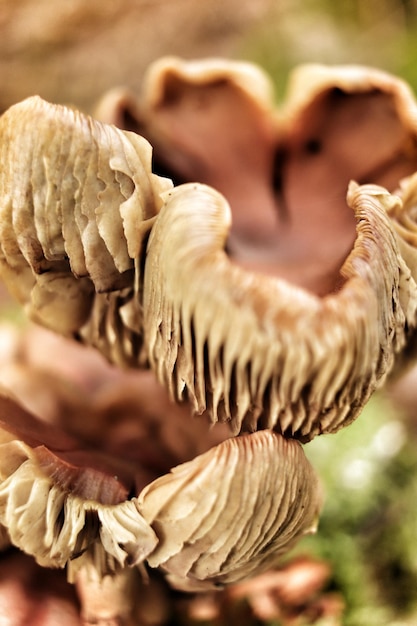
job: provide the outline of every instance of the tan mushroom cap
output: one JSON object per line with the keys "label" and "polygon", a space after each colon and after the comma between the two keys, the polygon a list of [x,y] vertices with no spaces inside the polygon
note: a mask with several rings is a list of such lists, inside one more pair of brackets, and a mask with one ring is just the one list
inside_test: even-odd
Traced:
{"label": "tan mushroom cap", "polygon": [[[124,569],[147,562],[152,567],[162,566],[164,571],[175,575],[174,586],[186,586],[196,580],[199,585],[223,584],[252,575],[274,562],[306,533],[314,531],[321,503],[321,494],[317,479],[299,444],[267,431],[227,440],[189,461],[172,469],[170,473],[148,483],[136,497],[128,494],[129,468],[120,460],[101,455],[95,450],[80,450],[78,441],[41,422],[9,398],[0,396],[0,527],[13,545],[33,556],[40,565],[47,567],[66,568],[70,582],[85,577],[99,580],[108,575],[118,577]],[[131,479],[136,471],[131,467]]]}
{"label": "tan mushroom cap", "polygon": [[138,499],[139,510],[159,537],[158,546],[148,558],[148,563],[153,567],[160,567],[170,575],[169,580],[174,586],[188,590],[214,587],[244,579],[268,568],[302,536],[315,531],[321,502],[321,494],[317,479],[299,444],[293,440],[287,440],[269,430],[230,439],[189,462],[176,467],[143,489]]}
{"label": "tan mushroom cap", "polygon": [[[135,263],[140,255],[144,237],[161,203],[159,193],[171,186],[170,181],[154,175],[151,170],[151,147],[145,139],[98,122],[72,109],[48,103],[35,96],[12,107],[2,116],[0,124],[0,197],[0,230],[2,275],[9,288],[26,307],[27,313],[33,320],[64,334],[86,333],[94,345],[96,341],[103,352],[109,352],[115,362],[122,343],[125,356],[132,350],[137,361],[141,346],[140,331],[137,325],[133,334],[119,320],[130,320],[132,306],[137,317],[135,294],[140,287],[134,279]],[[118,323],[124,328],[116,340],[115,336]],[[112,327],[112,333],[105,332],[108,325]],[[136,277],[139,281],[140,271],[137,267]]]}
{"label": "tan mushroom cap", "polygon": [[49,425],[44,424],[22,409],[11,399],[1,396],[0,453],[0,525],[6,529],[12,544],[33,556],[40,565],[47,567],[68,567],[70,580],[87,563],[92,563],[101,576],[115,572],[120,568],[142,562],[158,543],[156,535],[140,514],[133,499],[127,499],[126,487],[114,474],[115,468],[124,470],[123,463],[110,464],[99,456],[98,466],[93,453],[87,456],[77,450],[77,442]]}
{"label": "tan mushroom cap", "polygon": [[341,270],[344,281],[339,291],[323,298],[291,285],[281,279],[245,271],[231,260],[225,250],[231,211],[224,198],[211,187],[189,183],[168,192],[149,241],[144,288],[145,335],[150,361],[158,376],[177,400],[190,399],[197,412],[210,411],[214,419],[231,420],[235,432],[265,427],[307,440],[320,433],[334,431],[353,420],[371,394],[392,368],[396,354],[406,345],[407,329],[415,326],[417,306],[417,288],[408,268],[400,253],[396,235],[388,214],[401,200],[381,187],[351,185],[347,199],[357,221],[357,235],[354,247]]}

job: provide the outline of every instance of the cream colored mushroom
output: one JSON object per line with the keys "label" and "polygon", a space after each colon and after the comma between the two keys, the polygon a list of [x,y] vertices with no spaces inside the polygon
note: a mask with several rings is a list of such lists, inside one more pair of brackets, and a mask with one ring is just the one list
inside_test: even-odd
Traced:
{"label": "cream colored mushroom", "polygon": [[[401,178],[417,168],[416,105],[408,86],[385,73],[360,67],[330,68],[311,66],[297,70],[283,114],[274,113],[268,79],[254,66],[215,60],[188,63],[166,58],[152,67],[144,84],[144,93],[136,108],[124,93],[124,106],[132,107],[130,121],[154,146],[154,171],[172,176],[177,187],[151,172],[151,146],[141,137],[92,120],[76,112],[31,99],[10,109],[0,121],[2,148],[0,230],[2,275],[35,319],[97,347],[116,364],[150,365],[176,401],[190,400],[196,413],[210,411],[214,420],[230,421],[234,432],[270,428],[305,441],[323,432],[333,432],[352,421],[396,363],[416,322],[416,286],[391,216],[400,199],[393,193]],[[112,103],[122,121],[122,100],[115,98]],[[345,201],[350,177],[362,184],[352,185]]]}
{"label": "cream colored mushroom", "polygon": [[347,199],[357,219],[357,235],[354,248],[342,268],[343,286],[335,293],[322,298],[279,279],[245,271],[228,257],[225,247],[230,220],[230,210],[224,198],[210,187],[188,183],[169,192],[150,237],[144,288],[145,334],[150,361],[158,376],[177,400],[190,399],[197,412],[210,411],[214,419],[231,420],[235,431],[274,428],[289,435],[307,439],[323,432],[333,432],[356,417],[366,401],[393,366],[395,357],[406,345],[408,329],[415,326],[417,303],[416,285],[402,256],[388,214],[401,200],[380,187],[351,185]]}
{"label": "cream colored mushroom", "polygon": [[136,324],[134,330],[129,330],[130,317],[140,318],[140,261],[144,240],[161,202],[158,194],[171,186],[171,182],[151,173],[151,146],[143,138],[97,122],[69,108],[49,104],[34,96],[13,107],[2,116],[0,125],[1,177],[0,183],[1,211],[0,231],[2,276],[13,294],[25,305],[28,315],[34,320],[66,335],[80,333],[82,328],[89,341],[117,362],[120,350],[125,361],[128,354],[136,362],[141,359],[141,326]]}
{"label": "cream colored mushroom", "polygon": [[172,585],[185,590],[200,590],[232,583],[246,578],[269,568],[304,535],[315,531],[321,504],[320,488],[300,445],[293,440],[288,440],[269,430],[229,439],[189,462],[172,469],[170,474],[161,477],[144,488],[138,498],[138,509],[159,536],[159,543],[147,560],[152,567],[160,567],[167,572]]}
{"label": "cream colored mushroom", "polygon": [[99,453],[79,450],[79,444],[51,426],[44,424],[22,409],[12,399],[0,397],[1,420],[0,491],[0,524],[7,530],[11,543],[35,557],[39,564],[48,567],[69,567],[71,580],[84,563],[91,561],[101,576],[114,573],[128,564],[141,563],[154,548],[158,541],[155,534],[139,513],[134,501],[129,499],[127,489],[122,479],[115,476],[115,471],[128,473],[122,461],[113,462]]}
{"label": "cream colored mushroom", "polygon": [[[68,580],[77,584],[80,596],[82,618],[88,623],[103,619],[132,624],[131,613],[135,603],[133,593],[137,584],[137,574],[132,568],[136,563],[140,566],[158,542],[155,533],[139,513],[134,499],[127,498],[128,464],[120,460],[112,459],[96,450],[79,450],[80,442],[36,418],[24,410],[12,399],[0,395],[0,528],[9,539],[9,543],[32,555],[41,566],[52,568],[66,568]],[[123,473],[123,478],[115,476],[116,471]]]}
{"label": "cream colored mushroom", "polygon": [[213,587],[243,579],[272,565],[305,534],[315,531],[321,500],[320,486],[300,444],[268,431],[226,440],[190,461],[173,468],[170,473],[149,482],[136,497],[127,491],[139,472],[146,473],[146,467],[134,466],[93,449],[83,449],[77,440],[38,420],[9,398],[0,396],[0,524],[8,533],[11,544],[33,556],[41,566],[67,568],[69,580],[87,588],[104,589],[108,583],[117,595],[130,584],[126,569],[146,562],[152,567],[162,567],[173,586],[190,590]]}

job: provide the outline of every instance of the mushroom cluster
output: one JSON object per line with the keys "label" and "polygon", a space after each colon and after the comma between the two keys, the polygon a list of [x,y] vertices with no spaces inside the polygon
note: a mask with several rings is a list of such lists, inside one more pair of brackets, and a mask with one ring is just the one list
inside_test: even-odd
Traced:
{"label": "mushroom cluster", "polygon": [[[33,321],[97,349],[115,366],[149,371],[171,398],[162,411],[167,421],[176,404],[211,421],[214,430],[224,421],[231,431],[166,472],[158,472],[143,452],[133,460],[95,449],[91,442],[42,426],[42,421],[7,397],[0,401],[0,530],[12,544],[33,555],[40,564],[67,568],[71,580],[123,576],[129,567],[161,568],[176,589],[196,590],[232,583],[268,568],[298,538],[314,529],[321,501],[320,487],[300,445],[323,433],[332,433],[354,421],[373,392],[412,355],[417,317],[417,268],[415,212],[417,189],[417,105],[408,86],[396,78],[370,68],[306,66],[295,71],[284,108],[275,111],[269,79],[254,65],[217,59],[189,62],[167,57],[149,68],[140,98],[120,89],[105,95],[93,117],[34,96],[10,108],[0,119],[0,274]],[[38,533],[27,532],[34,523]]]}

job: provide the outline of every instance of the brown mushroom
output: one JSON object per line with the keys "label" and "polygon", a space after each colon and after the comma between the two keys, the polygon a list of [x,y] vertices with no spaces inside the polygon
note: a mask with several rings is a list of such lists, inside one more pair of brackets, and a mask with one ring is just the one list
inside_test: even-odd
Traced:
{"label": "brown mushroom", "polygon": [[137,326],[133,332],[128,329],[130,317],[140,318],[140,303],[136,293],[140,288],[140,256],[144,239],[160,203],[159,192],[171,186],[171,182],[151,173],[151,147],[143,138],[97,122],[73,110],[49,104],[34,96],[12,108],[1,117],[1,152],[2,172],[0,187],[2,220],[0,228],[2,276],[12,292],[26,307],[28,315],[37,322],[65,334],[77,334],[89,320],[88,335],[90,341],[117,362],[121,351],[125,362],[128,352],[136,362],[141,359],[141,332]]}
{"label": "brown mushroom", "polygon": [[[155,415],[144,415],[140,408],[143,401],[139,393],[135,415],[133,406],[126,408],[133,420],[149,422],[149,441],[139,441],[136,456],[113,444],[114,434],[103,420],[101,436],[88,445],[79,437],[66,435],[51,424],[40,421],[9,398],[0,397],[0,525],[8,534],[11,543],[31,555],[44,567],[66,567],[70,581],[76,582],[79,589],[85,617],[128,614],[132,608],[138,580],[131,567],[145,563],[168,572],[171,585],[184,589],[204,588],[231,582],[263,569],[278,558],[306,533],[314,531],[321,500],[317,479],[299,444],[266,431],[219,443],[208,449],[216,437],[206,436],[205,443],[199,439],[194,442],[195,458],[186,445],[177,449],[185,462],[164,475],[163,463],[154,463],[159,443],[150,439],[169,436],[158,431],[158,421],[172,417],[159,399],[148,410]],[[188,439],[202,434],[201,421],[196,420],[196,429],[189,427]],[[104,592],[108,602],[98,608],[97,600]],[[161,453],[167,465],[170,459],[160,441]],[[123,401],[119,401],[119,420],[123,421]],[[208,547],[221,544],[223,549],[213,552]],[[88,421],[92,410],[90,405],[83,418]],[[238,512],[234,520],[229,519],[231,510]],[[173,415],[174,423],[179,423],[179,416]]]}
{"label": "brown mushroom", "polygon": [[[402,201],[392,194],[400,179],[416,170],[416,104],[406,84],[379,71],[356,67],[330,68],[311,66],[298,70],[281,117],[273,111],[268,80],[260,70],[247,64],[214,60],[185,63],[171,58],[154,65],[145,81],[142,101],[112,98],[118,121],[125,119],[153,143],[155,172],[171,176],[177,187],[151,172],[149,144],[139,136],[96,122],[78,113],[31,99],[10,109],[0,121],[0,139],[2,144],[0,258],[3,276],[36,320],[93,344],[117,364],[142,365],[149,363],[175,400],[190,400],[195,412],[211,411],[213,421],[230,420],[234,432],[269,428],[306,441],[323,432],[333,432],[354,420],[375,388],[383,383],[416,325],[415,282],[404,259],[391,216],[393,206]],[[352,185],[345,201],[350,178],[362,184]],[[368,183],[388,186],[370,189]],[[65,295],[65,304],[53,307]]]}

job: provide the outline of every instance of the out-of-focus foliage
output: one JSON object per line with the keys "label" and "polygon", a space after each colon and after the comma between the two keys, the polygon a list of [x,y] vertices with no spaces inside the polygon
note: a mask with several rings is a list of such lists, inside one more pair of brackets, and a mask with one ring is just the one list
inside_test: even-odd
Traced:
{"label": "out-of-focus foliage", "polygon": [[202,3],[191,0],[66,0],[55,2],[47,0],[0,0],[0,111],[28,96],[37,94],[49,101],[72,104],[81,109],[90,111],[105,91],[121,84],[139,92],[144,71],[150,63],[161,56],[174,55],[189,58],[209,56],[233,56],[237,43],[242,40],[255,23],[263,19],[268,8],[274,4],[276,0],[206,0]]}
{"label": "out-of-focus foliage", "polygon": [[344,626],[403,626],[417,623],[417,464],[416,443],[400,413],[382,396],[372,400],[356,422],[336,435],[318,438],[306,447],[306,452],[323,479],[325,495],[325,503],[318,534],[303,544],[315,555],[327,560],[333,567],[332,587],[342,593],[346,603]]}
{"label": "out-of-focus foliage", "polygon": [[363,64],[382,68],[403,77],[416,89],[417,85],[417,0],[346,0],[340,3],[329,0],[281,0],[271,3],[269,17],[258,21],[243,40],[240,51],[241,55],[260,64],[274,77],[278,94],[281,95],[286,83],[286,76],[293,66],[300,63]]}

